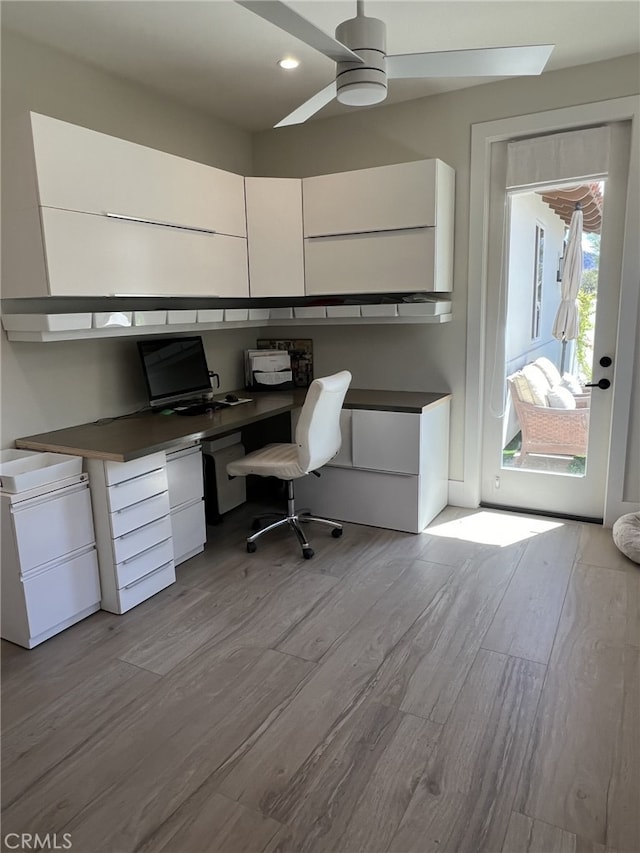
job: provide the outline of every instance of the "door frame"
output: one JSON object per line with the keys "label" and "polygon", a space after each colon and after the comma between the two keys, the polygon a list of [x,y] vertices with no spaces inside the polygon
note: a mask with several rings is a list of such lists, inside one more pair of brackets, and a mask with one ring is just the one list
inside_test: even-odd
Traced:
{"label": "door frame", "polygon": [[625,223],[622,247],[619,316],[617,334],[615,367],[612,390],[612,413],[604,512],[604,526],[610,526],[623,513],[637,510],[637,504],[624,501],[625,466],[628,452],[636,334],[638,321],[640,262],[637,235],[640,231],[640,148],[638,128],[640,113],[640,95],[615,99],[486,122],[472,125],[470,176],[470,205],[466,369],[464,479],[456,502],[473,508],[479,505],[481,492],[482,417],[485,400],[484,376],[485,370],[487,271],[489,232],[489,207],[492,145],[497,142],[619,121],[631,121],[631,132]]}

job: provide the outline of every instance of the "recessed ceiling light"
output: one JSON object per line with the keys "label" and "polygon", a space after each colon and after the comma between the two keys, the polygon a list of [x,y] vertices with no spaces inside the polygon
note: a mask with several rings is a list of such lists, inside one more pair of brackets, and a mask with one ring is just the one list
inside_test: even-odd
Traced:
{"label": "recessed ceiling light", "polygon": [[298,60],[292,57],[286,57],[280,60],[276,63],[282,68],[286,70],[291,70],[297,68],[300,64]]}

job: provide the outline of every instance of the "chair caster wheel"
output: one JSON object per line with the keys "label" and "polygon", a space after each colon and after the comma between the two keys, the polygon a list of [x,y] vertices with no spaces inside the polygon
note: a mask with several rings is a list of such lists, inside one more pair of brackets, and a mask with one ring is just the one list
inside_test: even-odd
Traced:
{"label": "chair caster wheel", "polygon": [[313,549],[309,548],[303,548],[303,555],[304,559],[310,559],[314,556],[314,552]]}
{"label": "chair caster wheel", "polygon": [[256,552],[257,548],[256,544],[253,542],[248,542],[246,546],[247,553],[252,553]]}
{"label": "chair caster wheel", "polygon": [[256,531],[260,530],[262,525],[259,519],[254,519],[251,524],[251,528],[250,529],[255,532]]}
{"label": "chair caster wheel", "polygon": [[343,533],[343,529],[341,528],[333,528],[331,532],[332,537],[337,539],[341,537]]}

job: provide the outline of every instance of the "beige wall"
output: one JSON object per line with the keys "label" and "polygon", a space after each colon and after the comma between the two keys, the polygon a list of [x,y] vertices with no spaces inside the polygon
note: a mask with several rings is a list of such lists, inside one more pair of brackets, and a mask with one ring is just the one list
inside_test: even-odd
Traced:
{"label": "beige wall", "polygon": [[[251,173],[251,142],[249,134],[77,61],[68,56],[5,31],[2,35],[2,125],[23,113],[35,111],[142,144],[243,174]],[[2,398],[0,430],[3,448],[12,446],[14,438],[132,411],[146,402],[135,344],[132,340],[100,340],[38,344],[7,341],[6,334],[1,332]],[[203,333],[210,369],[220,372],[223,389],[237,388],[242,381],[242,348],[255,345],[255,331],[246,330]],[[3,173],[12,163],[3,161]]]}
{"label": "beige wall", "polygon": [[407,327],[382,334],[379,327],[351,327],[320,330],[315,327],[308,330],[308,337],[313,337],[317,370],[321,373],[338,366],[352,369],[355,387],[401,387],[414,390],[447,389],[453,391],[450,479],[463,479],[465,377],[468,275],[469,181],[471,126],[476,123],[639,93],[638,55],[550,73],[537,77],[504,81],[414,101],[362,110],[341,116],[254,135],[254,175],[305,176],[438,156],[456,170],[456,201],[453,322],[443,326]]}

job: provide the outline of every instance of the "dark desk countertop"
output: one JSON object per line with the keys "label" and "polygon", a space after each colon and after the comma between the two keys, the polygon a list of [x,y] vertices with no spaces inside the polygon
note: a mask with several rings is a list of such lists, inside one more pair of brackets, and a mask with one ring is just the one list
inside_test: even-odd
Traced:
{"label": "dark desk countertop", "polygon": [[[127,461],[161,450],[167,451],[191,442],[214,438],[237,431],[250,424],[284,413],[300,406],[304,400],[305,390],[299,389],[289,392],[257,393],[241,390],[236,392],[238,396],[251,396],[251,402],[195,416],[164,415],[145,412],[139,414],[94,422],[16,439],[16,448],[64,453],[121,462]],[[447,393],[384,391],[352,389],[347,392],[344,408],[419,413],[430,407],[441,404],[452,397]]]}

